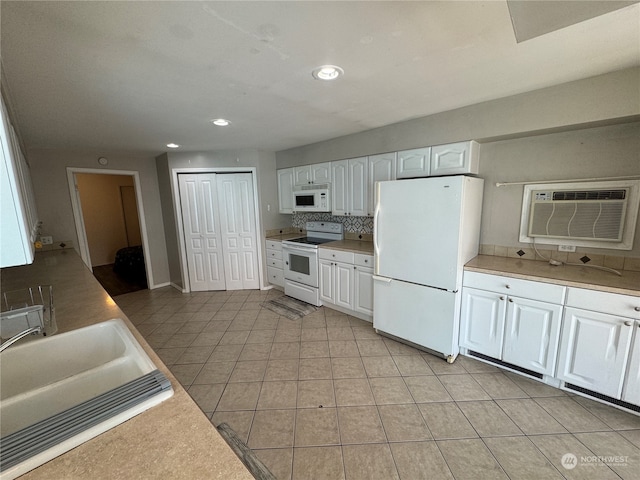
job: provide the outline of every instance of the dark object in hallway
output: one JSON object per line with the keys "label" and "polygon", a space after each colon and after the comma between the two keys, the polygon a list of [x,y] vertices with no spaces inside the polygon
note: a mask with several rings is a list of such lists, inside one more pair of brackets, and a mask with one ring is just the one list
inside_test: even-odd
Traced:
{"label": "dark object in hallway", "polygon": [[93,274],[102,286],[111,297],[149,288],[148,287],[146,279],[146,275],[141,276],[126,276],[119,274],[114,271],[114,264],[93,267]]}

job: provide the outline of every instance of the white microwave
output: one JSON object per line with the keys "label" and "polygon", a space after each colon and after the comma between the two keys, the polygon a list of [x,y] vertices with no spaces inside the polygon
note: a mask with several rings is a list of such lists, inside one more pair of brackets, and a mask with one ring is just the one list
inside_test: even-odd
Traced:
{"label": "white microwave", "polygon": [[294,199],[294,204],[293,208],[294,212],[331,212],[330,185],[328,184],[318,184],[316,185],[307,185],[294,187],[293,195]]}

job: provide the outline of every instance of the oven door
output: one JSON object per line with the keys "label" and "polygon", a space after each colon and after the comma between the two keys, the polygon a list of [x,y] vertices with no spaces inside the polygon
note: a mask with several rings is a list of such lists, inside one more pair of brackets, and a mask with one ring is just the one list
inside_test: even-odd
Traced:
{"label": "oven door", "polygon": [[312,247],[296,246],[294,247],[283,243],[282,252],[283,250],[284,278],[290,280],[304,284],[316,288],[319,286],[318,272],[318,262],[317,249]]}

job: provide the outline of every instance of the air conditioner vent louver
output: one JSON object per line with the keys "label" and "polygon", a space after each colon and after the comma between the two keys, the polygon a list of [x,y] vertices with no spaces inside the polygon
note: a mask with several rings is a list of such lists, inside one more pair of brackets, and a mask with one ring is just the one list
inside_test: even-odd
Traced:
{"label": "air conditioner vent louver", "polygon": [[567,191],[553,192],[553,201],[574,200],[603,200],[618,199],[622,200],[626,198],[626,190],[600,190],[590,191],[587,190],[583,191]]}
{"label": "air conditioner vent louver", "polygon": [[519,242],[553,245],[564,245],[625,250],[632,250],[640,206],[640,179],[629,179],[625,180],[614,180],[528,184],[524,186]]}
{"label": "air conditioner vent louver", "polygon": [[535,192],[532,198],[529,237],[540,237],[574,239],[589,239],[603,241],[620,242],[622,238],[626,207],[626,190],[582,190],[580,191],[565,191]]}

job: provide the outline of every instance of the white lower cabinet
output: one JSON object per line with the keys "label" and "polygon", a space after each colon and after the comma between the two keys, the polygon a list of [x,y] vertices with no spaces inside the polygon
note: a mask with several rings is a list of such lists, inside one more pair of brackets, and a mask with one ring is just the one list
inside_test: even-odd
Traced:
{"label": "white lower cabinet", "polygon": [[346,313],[371,321],[373,310],[373,268],[369,266],[373,261],[373,257],[369,255],[357,254],[351,252],[326,249],[319,249],[319,294],[321,302]]}
{"label": "white lower cabinet", "polygon": [[506,306],[505,297],[497,293],[465,287],[462,293],[461,322],[460,333],[460,346],[488,356],[500,359],[504,332],[504,321]]}
{"label": "white lower cabinet", "polygon": [[630,356],[627,370],[627,374],[623,390],[622,400],[636,405],[640,405],[640,321],[636,321],[633,326],[634,331],[632,343],[630,351]]}
{"label": "white lower cabinet", "polygon": [[562,313],[562,306],[528,299],[508,297],[502,358],[503,361],[546,375],[553,376],[556,362]]}
{"label": "white lower cabinet", "polygon": [[280,241],[274,240],[266,240],[266,249],[267,275],[269,283],[282,287],[284,287],[283,262],[282,257],[282,245]]}
{"label": "white lower cabinet", "polygon": [[373,268],[357,266],[355,268],[354,289],[355,287],[354,307],[355,311],[366,315],[373,316]]}
{"label": "white lower cabinet", "polygon": [[619,399],[621,396],[625,371],[629,355],[633,325],[633,321],[607,314],[568,307],[565,310],[557,377],[565,382]]}
{"label": "white lower cabinet", "polygon": [[[460,346],[465,348],[544,375],[554,376],[556,357],[565,287],[498,276],[465,272],[461,311]],[[526,293],[528,298],[512,295],[510,291],[521,295]],[[476,287],[492,288],[486,291]]]}
{"label": "white lower cabinet", "polygon": [[545,382],[571,390],[573,386],[640,406],[640,297],[512,278],[476,272],[464,271],[460,327],[460,346],[468,351],[474,351],[544,375]]}

